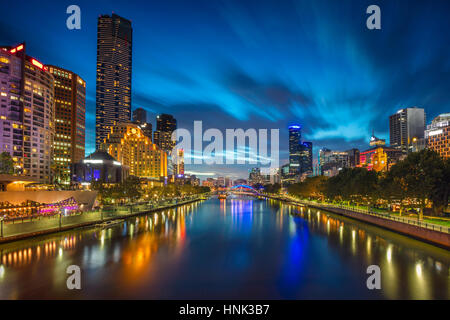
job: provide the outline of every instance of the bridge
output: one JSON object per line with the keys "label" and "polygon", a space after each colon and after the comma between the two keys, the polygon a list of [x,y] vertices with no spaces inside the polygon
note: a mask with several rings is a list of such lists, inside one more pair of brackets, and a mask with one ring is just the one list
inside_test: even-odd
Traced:
{"label": "bridge", "polygon": [[238,185],[231,187],[229,192],[233,193],[234,194],[242,194],[246,195],[259,196],[260,194],[257,190],[250,186],[246,185]]}

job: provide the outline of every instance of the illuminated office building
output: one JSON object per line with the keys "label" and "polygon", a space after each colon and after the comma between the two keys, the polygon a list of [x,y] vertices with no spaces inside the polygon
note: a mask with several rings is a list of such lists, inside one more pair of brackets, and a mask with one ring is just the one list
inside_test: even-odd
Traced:
{"label": "illuminated office building", "polygon": [[312,142],[308,142],[304,141],[300,144],[300,172],[301,174],[306,173],[311,173],[312,175],[313,169],[313,159],[312,146]]}
{"label": "illuminated office building", "polygon": [[157,147],[143,132],[138,125],[131,123],[122,123],[112,126],[108,135],[101,146],[101,150],[105,151],[122,164],[129,167],[129,174],[135,176],[145,178],[158,178],[167,177],[167,156],[165,152]]}
{"label": "illuminated office building", "polygon": [[70,165],[78,162],[85,157],[85,128],[86,82],[76,74],[63,68],[49,65],[48,68],[55,80],[55,127],[54,150],[54,159],[55,181],[67,185],[70,181]]}
{"label": "illuminated office building", "polygon": [[446,113],[440,115],[433,119],[432,124],[428,125],[425,134],[426,144],[428,148],[435,151],[441,155],[444,159],[450,158],[450,113]]}
{"label": "illuminated office building", "polygon": [[131,113],[132,45],[132,27],[130,21],[112,13],[112,16],[107,15],[103,15],[98,18],[97,49],[97,69],[96,92],[96,148],[98,149],[110,131],[110,128],[116,123],[131,121]]}
{"label": "illuminated office building", "polygon": [[26,47],[24,43],[14,47],[0,47],[0,54],[0,151],[10,152],[14,162],[14,170],[16,174],[32,177],[38,182],[49,183],[52,179],[52,167],[54,128],[54,79],[46,66],[35,58],[26,55]]}
{"label": "illuminated office building", "polygon": [[179,176],[183,176],[185,172],[184,171],[184,150],[182,149],[178,149],[176,152],[176,156],[174,159],[174,165],[173,163],[174,169],[174,175]]}

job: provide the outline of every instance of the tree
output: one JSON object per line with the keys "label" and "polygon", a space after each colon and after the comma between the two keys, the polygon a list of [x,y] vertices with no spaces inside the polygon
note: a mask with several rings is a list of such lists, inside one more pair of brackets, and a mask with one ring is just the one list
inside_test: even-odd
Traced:
{"label": "tree", "polygon": [[134,176],[129,176],[120,186],[120,190],[124,197],[125,198],[129,200],[134,201],[138,200],[141,196],[141,194],[142,196],[140,179],[138,177]]}
{"label": "tree", "polygon": [[2,152],[0,155],[0,174],[13,174],[14,172],[14,162],[11,156],[8,152]]}
{"label": "tree", "polygon": [[[409,154],[407,158],[403,161],[406,168],[404,169],[407,173],[405,177],[406,188],[409,196],[415,200],[419,206],[419,219],[423,219],[423,213],[424,209],[428,203],[429,199],[434,199],[439,203],[441,200],[441,205],[446,202],[448,203],[448,180],[442,181],[446,174],[445,164],[442,158],[436,152],[426,149],[419,152]],[[447,199],[444,198],[447,191]]]}

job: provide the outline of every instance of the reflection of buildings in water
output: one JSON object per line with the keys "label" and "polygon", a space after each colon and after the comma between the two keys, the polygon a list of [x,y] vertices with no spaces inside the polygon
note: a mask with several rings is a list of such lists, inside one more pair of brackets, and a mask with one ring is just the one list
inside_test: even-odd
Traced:
{"label": "reflection of buildings in water", "polygon": [[[172,229],[174,235],[180,240],[184,240],[186,234],[185,217],[189,215],[199,206],[196,202],[185,206],[177,207],[180,209],[179,214],[173,209],[162,212],[164,216],[170,217],[170,224],[161,225],[161,213],[157,212],[153,216],[149,215],[138,217],[132,222],[125,220],[123,224],[115,228],[104,229],[102,230],[95,229],[88,231],[81,231],[73,232],[57,240],[44,240],[35,245],[14,249],[0,249],[0,265],[4,269],[9,268],[20,267],[34,263],[42,259],[47,259],[64,256],[66,251],[69,252],[76,249],[77,245],[81,243],[85,246],[85,262],[90,261],[89,257],[100,259],[99,261],[104,261],[103,257],[107,252],[107,243],[113,236],[113,230],[120,232],[118,234],[127,235],[134,237],[140,232],[159,232]],[[97,240],[99,245],[98,251],[94,255],[95,248],[84,243],[83,240],[93,239]],[[112,255],[117,258],[117,247]],[[124,229],[124,234],[120,231]]]}

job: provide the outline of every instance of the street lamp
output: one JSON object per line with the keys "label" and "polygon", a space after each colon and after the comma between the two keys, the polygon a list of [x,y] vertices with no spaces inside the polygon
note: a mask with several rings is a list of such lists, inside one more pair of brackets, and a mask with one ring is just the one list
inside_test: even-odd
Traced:
{"label": "street lamp", "polygon": [[0,217],[0,222],[1,226],[0,229],[1,229],[0,233],[0,237],[4,238],[3,237],[3,222],[5,217],[3,216]]}

